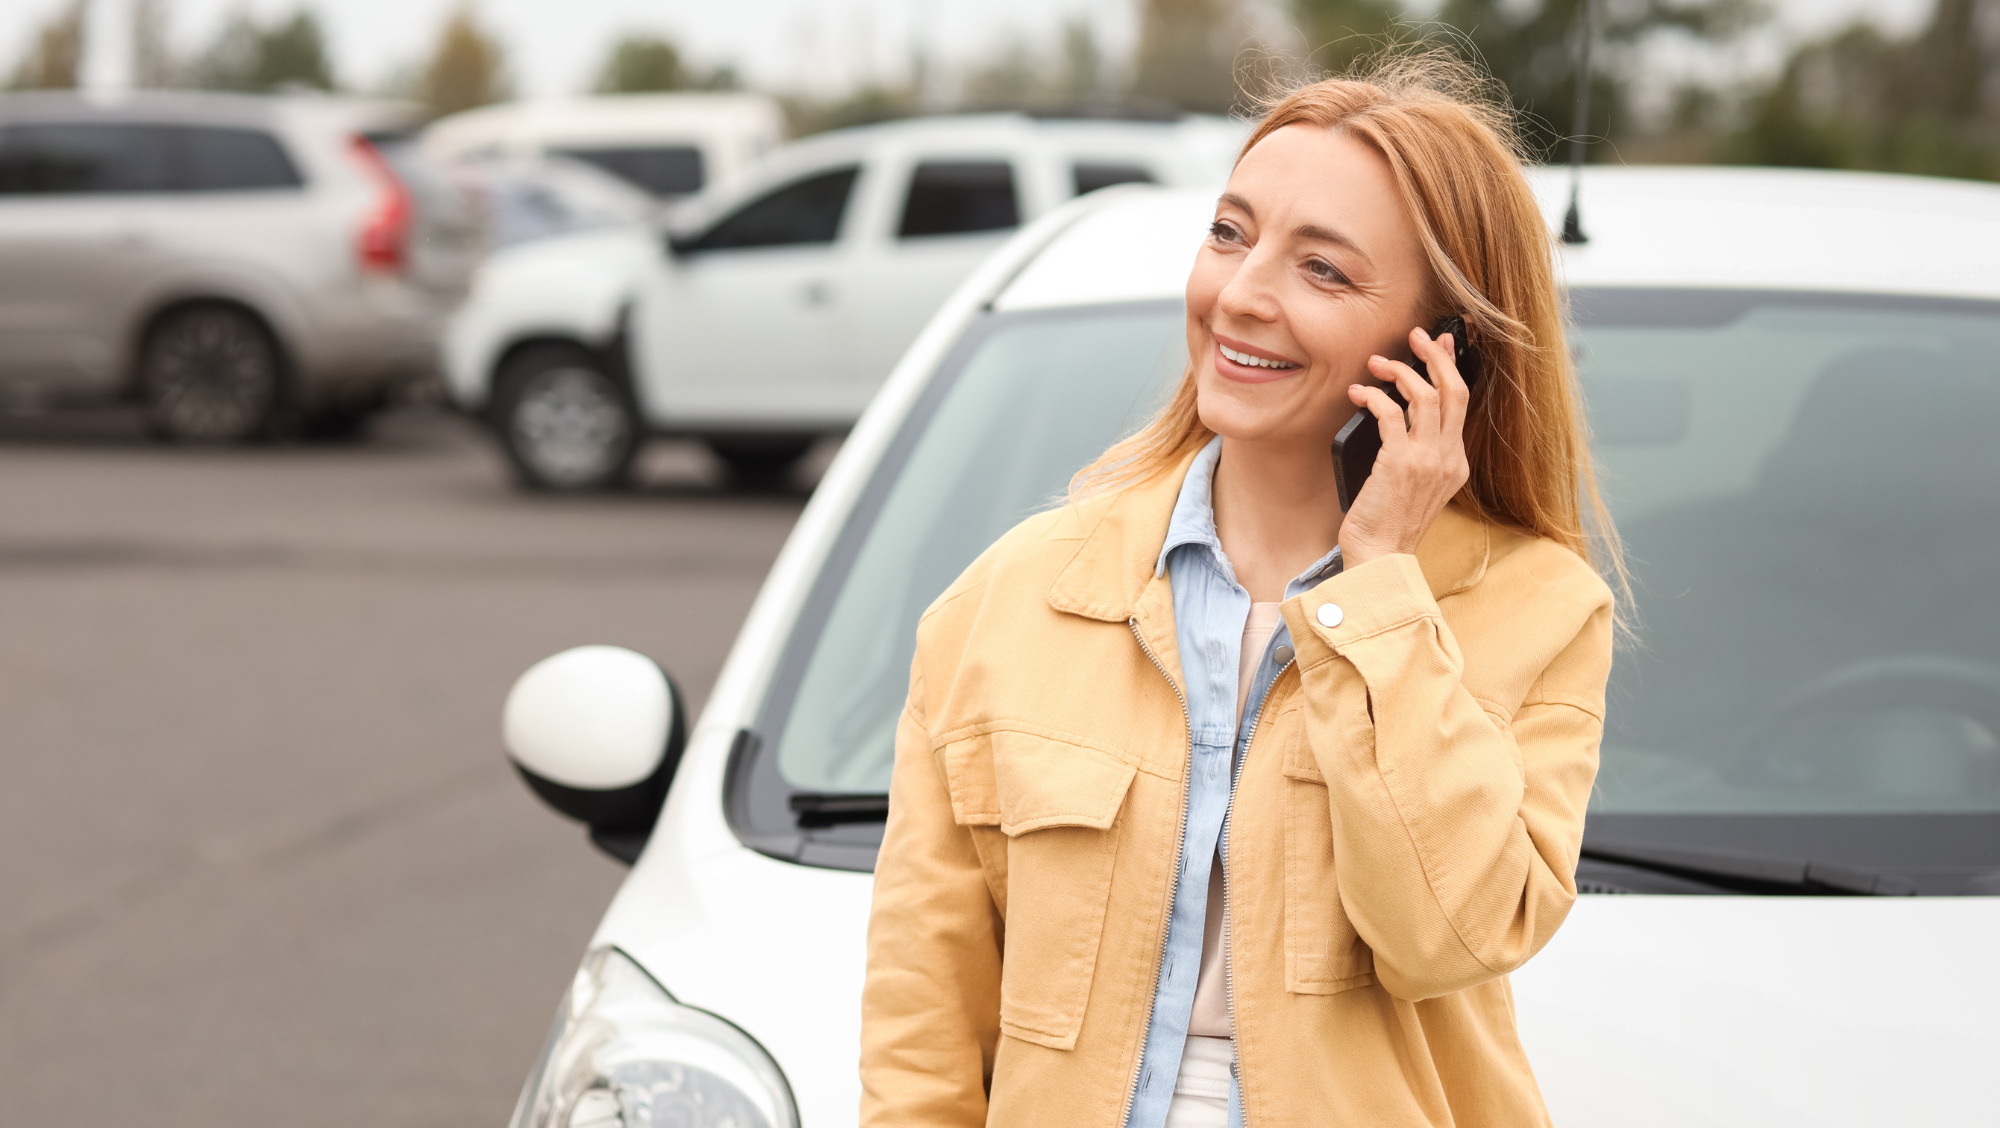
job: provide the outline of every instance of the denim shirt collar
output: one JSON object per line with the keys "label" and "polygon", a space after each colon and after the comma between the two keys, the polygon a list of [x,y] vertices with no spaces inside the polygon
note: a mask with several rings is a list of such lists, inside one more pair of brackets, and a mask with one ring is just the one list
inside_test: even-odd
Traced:
{"label": "denim shirt collar", "polygon": [[[1156,562],[1155,576],[1166,575],[1171,554],[1178,548],[1187,545],[1200,545],[1209,548],[1213,561],[1232,582],[1236,582],[1216,532],[1213,502],[1213,480],[1220,456],[1223,438],[1216,434],[1197,455],[1189,466],[1170,519],[1166,537]],[[1289,599],[1311,588],[1340,569],[1340,548],[1336,547],[1287,584],[1285,598]]]}

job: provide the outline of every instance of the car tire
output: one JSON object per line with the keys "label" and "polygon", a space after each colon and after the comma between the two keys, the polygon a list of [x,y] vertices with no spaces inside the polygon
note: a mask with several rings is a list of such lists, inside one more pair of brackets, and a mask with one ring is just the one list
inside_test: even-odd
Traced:
{"label": "car tire", "polygon": [[199,305],[176,310],[160,320],[145,336],[136,372],[149,430],[159,437],[180,443],[240,443],[265,434],[280,411],[284,390],[283,360],[277,344],[265,326],[248,311],[225,305]]}
{"label": "car tire", "polygon": [[525,351],[504,364],[497,387],[491,422],[520,482],[527,488],[557,492],[588,492],[616,488],[626,483],[643,436],[644,427],[628,389],[591,352],[573,346],[544,346]]}
{"label": "car tire", "polygon": [[794,466],[813,444],[814,436],[786,435],[708,435],[704,440],[714,454],[727,468],[732,482],[743,487],[764,489],[775,488],[786,483]]}

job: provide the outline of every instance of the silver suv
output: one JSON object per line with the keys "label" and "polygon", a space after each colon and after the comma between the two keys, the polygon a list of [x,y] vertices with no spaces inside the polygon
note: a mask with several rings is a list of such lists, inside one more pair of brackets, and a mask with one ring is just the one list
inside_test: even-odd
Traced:
{"label": "silver suv", "polygon": [[177,440],[227,442],[284,431],[334,433],[355,428],[400,383],[434,373],[441,323],[461,294],[481,249],[476,219],[454,191],[426,170],[408,133],[415,120],[401,107],[303,95],[274,97],[142,92],[110,97],[53,93],[0,95],[0,402],[17,410],[126,399],[142,401],[155,433]]}

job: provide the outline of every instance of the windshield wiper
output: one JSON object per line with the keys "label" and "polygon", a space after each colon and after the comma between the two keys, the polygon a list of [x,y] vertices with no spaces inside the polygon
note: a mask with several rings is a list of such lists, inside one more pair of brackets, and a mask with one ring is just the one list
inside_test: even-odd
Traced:
{"label": "windshield wiper", "polygon": [[1917,892],[1914,882],[1902,877],[1809,861],[1782,859],[1759,855],[1659,845],[1587,840],[1581,852],[1584,858],[1698,880],[1746,893],[1872,896],[1912,896]]}
{"label": "windshield wiper", "polygon": [[799,829],[820,829],[843,824],[887,822],[888,796],[883,794],[796,792],[790,796],[789,805]]}

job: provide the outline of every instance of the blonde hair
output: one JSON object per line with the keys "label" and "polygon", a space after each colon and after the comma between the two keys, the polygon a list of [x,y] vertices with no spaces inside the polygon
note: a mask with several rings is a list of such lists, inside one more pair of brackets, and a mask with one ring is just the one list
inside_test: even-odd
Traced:
{"label": "blonde hair", "polygon": [[[1565,339],[1562,298],[1553,272],[1553,238],[1521,170],[1522,156],[1511,112],[1479,70],[1442,52],[1395,53],[1369,61],[1360,75],[1313,82],[1275,100],[1243,146],[1238,159],[1275,130],[1298,123],[1343,132],[1371,145],[1385,158],[1419,234],[1430,268],[1426,323],[1447,312],[1463,315],[1485,364],[1463,430],[1470,475],[1455,501],[1489,522],[1511,525],[1566,546],[1629,589],[1620,544],[1596,486],[1581,400]],[[1192,363],[1168,403],[1145,427],[1114,445],[1071,480],[1072,499],[1120,489],[1167,471],[1214,434],[1199,419]]]}

